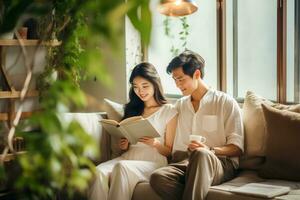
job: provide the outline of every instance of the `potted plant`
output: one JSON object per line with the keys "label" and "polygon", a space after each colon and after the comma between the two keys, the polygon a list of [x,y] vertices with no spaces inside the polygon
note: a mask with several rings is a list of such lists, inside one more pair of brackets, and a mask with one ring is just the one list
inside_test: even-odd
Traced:
{"label": "potted plant", "polygon": [[[38,199],[52,199],[63,190],[69,199],[77,192],[83,192],[88,185],[89,181],[93,175],[95,169],[90,160],[84,156],[86,151],[93,150],[94,144],[91,138],[87,137],[83,130],[78,123],[74,122],[67,127],[59,120],[58,113],[69,111],[74,107],[84,106],[85,101],[84,94],[80,88],[79,82],[82,77],[82,71],[86,77],[97,75],[101,81],[102,72],[97,65],[89,63],[91,56],[98,57],[101,64],[101,57],[95,47],[96,41],[106,40],[111,44],[116,45],[119,31],[123,22],[123,17],[127,13],[133,24],[141,33],[141,37],[147,45],[150,39],[151,19],[144,16],[149,16],[149,0],[132,0],[125,2],[121,0],[106,3],[94,0],[77,0],[71,1],[63,0],[61,1],[53,1],[46,3],[38,1],[4,1],[4,13],[5,19],[0,25],[0,30],[12,30],[24,16],[36,17],[41,20],[50,15],[52,23],[45,27],[45,35],[41,35],[40,39],[47,41],[55,36],[58,40],[62,41],[62,45],[56,48],[49,47],[45,76],[42,80],[47,81],[52,74],[54,69],[59,72],[57,81],[51,81],[46,84],[47,90],[44,90],[44,95],[41,101],[41,111],[29,119],[29,125],[39,127],[39,129],[29,134],[23,134],[19,125],[15,125],[20,134],[25,138],[27,153],[18,157],[17,161],[21,169],[21,173],[16,184],[16,188],[23,193],[21,198]],[[11,11],[20,10],[15,18]],[[0,175],[3,174],[3,165],[0,164]],[[141,17],[139,12],[141,7],[143,11]]]}
{"label": "potted plant", "polygon": [[179,31],[178,36],[181,42],[182,43],[178,45],[174,45],[173,41],[170,50],[173,56],[176,56],[181,52],[186,49],[188,36],[189,34],[189,25],[187,21],[187,17],[172,18],[168,16],[167,15],[165,19],[163,22],[164,28],[164,34],[172,40],[174,40],[175,36],[171,31],[171,27],[170,25],[171,21],[180,20],[181,26],[182,29]]}

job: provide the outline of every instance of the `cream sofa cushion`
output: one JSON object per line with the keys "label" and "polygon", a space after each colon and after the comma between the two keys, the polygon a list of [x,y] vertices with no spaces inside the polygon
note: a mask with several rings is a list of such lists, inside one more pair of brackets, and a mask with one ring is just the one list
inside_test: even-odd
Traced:
{"label": "cream sofa cushion", "polygon": [[108,118],[111,119],[115,120],[119,122],[123,118],[124,112],[124,105],[110,100],[106,98],[104,100],[104,109],[107,114]]}
{"label": "cream sofa cushion", "polygon": [[243,107],[243,119],[245,135],[245,154],[247,157],[258,156],[264,156],[265,154],[265,146],[266,134],[265,121],[263,113],[261,104],[264,103],[269,105],[273,105],[274,103],[262,97],[261,97],[250,91],[247,91]]}
{"label": "cream sofa cushion", "polygon": [[[87,156],[92,159],[96,163],[103,159],[104,154],[102,154],[102,148],[101,143],[102,145],[104,141],[103,135],[102,128],[98,121],[102,119],[101,113],[60,113],[59,116],[60,120],[62,121],[64,126],[68,126],[72,121],[74,121],[78,122],[85,132],[91,136],[95,142],[97,147],[101,147],[96,151],[98,152],[94,152],[92,149],[88,149],[91,150],[87,152],[86,156]],[[95,153],[97,154],[95,158]]]}
{"label": "cream sofa cushion", "polygon": [[272,102],[250,91],[247,91],[243,107],[243,119],[245,135],[245,156],[248,157],[265,156],[265,149],[267,136],[266,123],[265,118],[263,113],[262,104],[268,105],[274,108],[281,110],[286,110],[294,112],[300,113],[300,104],[294,105],[286,105]]}

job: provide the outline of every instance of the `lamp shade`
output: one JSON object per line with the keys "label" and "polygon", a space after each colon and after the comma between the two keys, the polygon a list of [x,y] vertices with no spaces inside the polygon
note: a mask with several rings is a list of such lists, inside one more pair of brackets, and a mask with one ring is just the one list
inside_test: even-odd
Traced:
{"label": "lamp shade", "polygon": [[158,8],[159,12],[162,14],[169,16],[183,16],[191,14],[197,11],[198,7],[195,2],[194,0],[162,0]]}

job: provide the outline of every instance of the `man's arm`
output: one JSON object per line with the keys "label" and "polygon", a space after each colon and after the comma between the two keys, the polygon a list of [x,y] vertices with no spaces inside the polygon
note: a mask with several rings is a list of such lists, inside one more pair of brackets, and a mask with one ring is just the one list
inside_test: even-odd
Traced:
{"label": "man's arm", "polygon": [[214,148],[216,155],[233,156],[241,156],[243,152],[244,148],[244,142],[243,123],[241,113],[241,111],[237,102],[232,98],[227,98],[224,107],[224,130],[226,134],[226,144],[223,146]]}
{"label": "man's arm", "polygon": [[228,144],[221,147],[215,147],[211,148],[206,145],[203,143],[195,141],[193,141],[189,144],[188,149],[191,151],[193,151],[198,148],[204,148],[208,150],[214,150],[215,154],[215,155],[219,156],[223,156],[234,157],[242,155],[242,150],[237,146],[233,144]]}
{"label": "man's arm", "polygon": [[217,156],[219,155],[222,156],[237,157],[242,155],[242,150],[237,146],[233,144],[227,144],[227,145],[220,147],[214,147],[212,148]]}
{"label": "man's arm", "polygon": [[237,103],[234,99],[226,99],[227,101],[224,106],[224,128],[226,135],[227,144],[223,146],[215,147],[209,147],[203,143],[198,143],[200,142],[193,141],[189,144],[188,148],[191,152],[197,148],[204,148],[209,149],[214,151],[217,156],[223,156],[234,157],[242,155],[243,151],[244,140],[243,127],[241,115],[239,107]]}

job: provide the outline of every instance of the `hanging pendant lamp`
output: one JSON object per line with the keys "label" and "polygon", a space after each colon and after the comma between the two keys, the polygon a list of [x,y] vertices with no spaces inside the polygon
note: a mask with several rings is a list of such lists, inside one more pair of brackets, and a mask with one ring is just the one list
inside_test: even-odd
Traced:
{"label": "hanging pendant lamp", "polygon": [[194,0],[161,0],[161,2],[158,8],[160,13],[169,16],[182,16],[189,15],[197,11],[198,7],[195,2]]}

